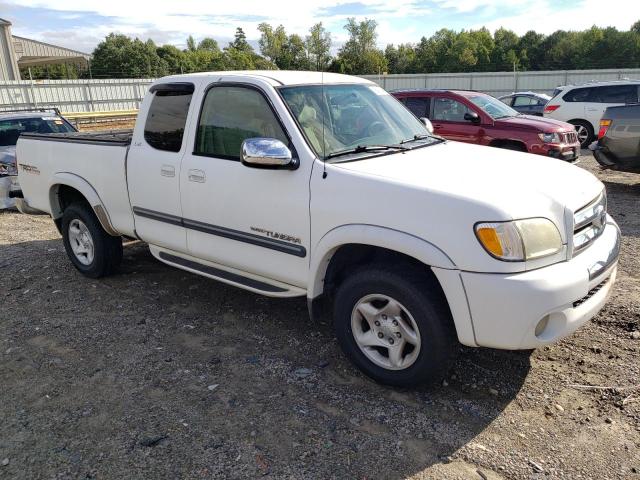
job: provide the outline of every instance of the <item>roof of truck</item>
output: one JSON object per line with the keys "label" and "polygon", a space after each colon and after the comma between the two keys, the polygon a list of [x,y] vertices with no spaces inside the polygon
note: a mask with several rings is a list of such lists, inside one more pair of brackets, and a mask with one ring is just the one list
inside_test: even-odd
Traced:
{"label": "roof of truck", "polygon": [[199,78],[206,77],[213,79],[231,76],[236,76],[258,77],[270,82],[274,86],[312,84],[359,83],[374,83],[366,79],[358,77],[340,74],[323,72],[305,71],[269,70],[248,70],[243,71],[234,71],[204,72],[170,76],[157,80],[156,83],[161,83],[166,80],[177,81],[188,81],[189,78]]}

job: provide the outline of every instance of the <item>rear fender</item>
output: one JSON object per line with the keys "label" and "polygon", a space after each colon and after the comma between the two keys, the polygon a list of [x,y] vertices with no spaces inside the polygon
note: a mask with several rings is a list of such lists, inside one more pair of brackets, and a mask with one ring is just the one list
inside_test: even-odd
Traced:
{"label": "rear fender", "polygon": [[120,236],[121,234],[113,227],[106,209],[97,193],[87,180],[77,175],[66,172],[61,172],[55,174],[49,183],[49,199],[51,215],[54,220],[60,219],[63,214],[63,208],[61,200],[58,194],[60,186],[68,186],[78,191],[90,205],[104,230],[112,236]]}

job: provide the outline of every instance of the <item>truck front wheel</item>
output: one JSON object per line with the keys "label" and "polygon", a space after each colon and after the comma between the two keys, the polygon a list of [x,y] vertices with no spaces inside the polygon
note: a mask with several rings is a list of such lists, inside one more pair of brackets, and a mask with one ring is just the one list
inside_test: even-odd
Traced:
{"label": "truck front wheel", "polygon": [[121,263],[123,253],[121,237],[115,237],[110,235],[103,229],[91,208],[86,203],[73,203],[64,210],[62,221],[62,233],[64,246],[68,256],[75,267],[84,275],[91,278],[99,278],[115,272]]}
{"label": "truck front wheel", "polygon": [[455,351],[456,341],[452,318],[448,306],[436,281],[418,273],[413,273],[410,265],[407,269],[380,266],[361,269],[346,279],[337,289],[334,306],[334,328],[339,342],[346,355],[367,375],[379,383],[403,387],[408,387],[440,380],[449,367]]}

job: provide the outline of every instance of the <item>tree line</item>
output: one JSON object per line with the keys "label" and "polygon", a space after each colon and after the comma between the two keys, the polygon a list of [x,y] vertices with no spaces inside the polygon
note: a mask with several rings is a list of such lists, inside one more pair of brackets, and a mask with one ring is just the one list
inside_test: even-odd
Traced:
{"label": "tree line", "polygon": [[557,31],[549,35],[530,31],[521,36],[502,27],[492,34],[488,29],[454,31],[444,28],[429,37],[422,37],[418,43],[390,44],[383,50],[378,47],[377,22],[368,18],[359,22],[350,17],[344,27],[348,34],[348,40],[332,55],[333,39],[322,23],[314,24],[304,38],[297,34],[288,34],[283,24],[275,27],[267,23],[259,24],[258,53],[248,41],[242,28],[237,28],[233,40],[221,49],[216,39],[206,37],[198,42],[190,35],[183,50],[171,45],[158,46],[150,39],[145,41],[112,32],[94,49],[89,71],[73,64],[32,67],[31,72],[22,71],[24,78],[78,78],[127,78],[158,77],[170,74],[226,70],[274,69],[329,71],[356,75],[375,74],[503,71],[618,68],[640,68],[640,20],[627,31],[620,31],[612,27],[602,28],[594,26],[584,31]]}

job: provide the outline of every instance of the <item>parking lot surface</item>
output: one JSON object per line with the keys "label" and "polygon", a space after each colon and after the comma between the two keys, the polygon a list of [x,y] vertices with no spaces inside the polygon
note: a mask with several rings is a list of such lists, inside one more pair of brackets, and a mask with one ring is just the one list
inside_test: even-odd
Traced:
{"label": "parking lot surface", "polygon": [[379,386],[360,374],[342,355],[329,326],[309,321],[304,299],[268,299],[172,268],[155,261],[142,243],[127,244],[121,273],[102,280],[84,279],[68,262],[59,234],[49,218],[0,211],[0,478],[24,479],[113,478],[470,479],[640,479],[640,176],[600,170],[587,154],[578,166],[594,171],[608,188],[610,213],[620,224],[623,240],[618,279],[608,306],[591,322],[564,342],[532,352],[511,352],[461,347],[457,362],[442,385],[406,391]]}

